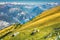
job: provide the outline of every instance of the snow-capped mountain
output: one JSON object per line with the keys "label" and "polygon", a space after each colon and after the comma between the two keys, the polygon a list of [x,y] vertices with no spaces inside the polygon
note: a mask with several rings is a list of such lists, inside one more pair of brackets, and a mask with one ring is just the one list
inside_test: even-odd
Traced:
{"label": "snow-capped mountain", "polygon": [[[38,15],[45,10],[46,10],[58,5],[59,4],[50,4],[46,3],[48,4],[42,4],[34,5],[36,4],[33,5],[29,4],[31,5],[19,4],[21,5],[8,4],[0,4],[0,20],[2,20],[3,22],[2,21],[3,24],[7,22],[9,23],[7,24],[16,23],[17,22],[23,24],[27,22],[33,18]],[[0,29],[4,27],[2,24],[3,27],[0,26]],[[0,22],[1,24],[1,21]]]}
{"label": "snow-capped mountain", "polygon": [[0,19],[0,29],[2,29],[10,25],[8,22],[2,21]]}

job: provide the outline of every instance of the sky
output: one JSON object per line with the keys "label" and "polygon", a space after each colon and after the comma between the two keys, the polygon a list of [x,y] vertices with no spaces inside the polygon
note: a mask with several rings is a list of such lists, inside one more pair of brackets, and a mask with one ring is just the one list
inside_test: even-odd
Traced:
{"label": "sky", "polygon": [[60,2],[60,0],[0,0],[0,2]]}

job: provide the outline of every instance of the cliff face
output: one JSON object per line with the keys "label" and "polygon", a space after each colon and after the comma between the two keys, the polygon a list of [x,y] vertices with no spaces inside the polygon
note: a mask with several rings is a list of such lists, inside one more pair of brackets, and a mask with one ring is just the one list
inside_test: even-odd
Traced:
{"label": "cliff face", "polygon": [[41,13],[41,14],[37,16],[32,20],[22,25],[18,24],[15,24],[8,27],[2,30],[0,30],[0,39],[3,40],[60,40],[60,6],[57,6],[53,8],[45,11]]}

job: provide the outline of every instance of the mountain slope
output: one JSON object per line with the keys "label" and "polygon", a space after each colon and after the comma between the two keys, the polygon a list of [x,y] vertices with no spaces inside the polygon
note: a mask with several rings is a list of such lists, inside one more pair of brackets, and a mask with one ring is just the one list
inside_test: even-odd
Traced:
{"label": "mountain slope", "polygon": [[[42,12],[42,14],[36,17],[35,20],[31,20],[31,22],[25,23],[26,24],[20,25],[20,24],[11,25],[9,28],[6,28],[11,30],[6,31],[6,29],[3,29],[4,30],[4,32],[7,32],[7,34],[5,33],[7,35],[1,35],[2,33],[4,34],[2,30],[0,31],[0,34],[1,36],[0,37],[1,40],[3,39],[3,40],[55,40],[58,39],[59,40],[60,38],[59,38],[59,35],[60,35],[60,6],[57,6],[57,7],[50,9],[50,11],[48,10],[44,12]],[[10,27],[12,27],[12,29],[10,29]],[[15,28],[16,26],[17,28]],[[53,10],[55,10],[53,11]],[[42,18],[40,19],[40,18]],[[47,16],[48,15],[48,16]],[[17,25],[17,26],[16,25]],[[9,33],[8,32],[9,32]]]}

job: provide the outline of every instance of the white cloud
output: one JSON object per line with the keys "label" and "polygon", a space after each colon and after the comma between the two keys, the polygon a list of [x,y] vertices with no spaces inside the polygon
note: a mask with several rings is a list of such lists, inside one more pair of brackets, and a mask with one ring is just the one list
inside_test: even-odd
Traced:
{"label": "white cloud", "polygon": [[2,29],[10,25],[8,22],[0,20],[0,29]]}
{"label": "white cloud", "polygon": [[[0,2],[0,4],[9,4],[20,5],[20,4],[25,5],[34,5],[41,4],[39,5],[43,4],[47,4],[48,2],[38,2],[39,3],[35,2],[31,3],[32,2],[27,3],[29,2]],[[53,3],[54,4],[58,2],[50,2],[49,3],[49,4]]]}

